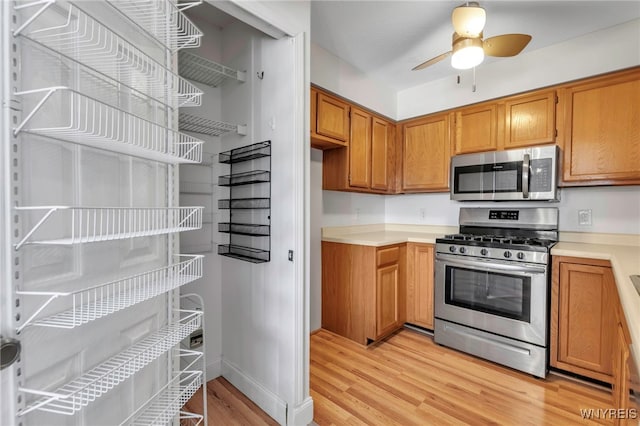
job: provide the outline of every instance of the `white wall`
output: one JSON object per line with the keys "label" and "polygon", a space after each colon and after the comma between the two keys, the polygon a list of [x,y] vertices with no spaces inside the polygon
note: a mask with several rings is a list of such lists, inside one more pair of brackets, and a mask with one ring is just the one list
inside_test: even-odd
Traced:
{"label": "white wall", "polygon": [[[640,186],[625,186],[621,187],[565,188],[561,189],[561,201],[556,203],[538,202],[513,203],[511,202],[498,204],[507,207],[558,207],[560,211],[559,226],[561,231],[607,233],[640,234]],[[460,202],[450,200],[448,194],[408,194],[388,196],[385,200],[385,223],[442,225],[457,226],[460,207],[481,207],[496,206],[496,203],[484,202]],[[578,225],[578,212],[582,209],[592,209],[592,226],[582,226]]]}
{"label": "white wall", "polygon": [[[308,94],[308,79],[305,75],[306,50],[304,37],[272,39],[239,22],[223,29],[223,56],[226,64],[247,71],[247,80],[243,85],[222,91],[222,120],[249,124],[247,136],[233,136],[224,140],[224,150],[271,139],[271,259],[269,263],[253,264],[222,257],[221,269],[222,273],[222,375],[244,393],[280,424],[306,424],[312,421],[313,407],[308,392],[308,359],[306,348],[309,340],[305,299],[309,288],[303,278],[304,249],[303,184],[304,145],[308,143],[308,126],[302,124],[308,115],[308,102],[302,102]],[[295,13],[278,26],[309,31],[309,2],[296,2],[292,7]],[[281,7],[281,3],[274,3],[272,11],[270,2],[251,3],[251,10],[260,3],[260,15],[267,16]],[[288,251],[295,248],[293,261],[288,261]],[[263,79],[255,75],[264,72]]]}
{"label": "white wall", "polygon": [[397,101],[396,92],[382,83],[374,80],[361,71],[326,50],[317,44],[311,43],[311,82],[317,85],[390,118],[395,119],[397,115],[396,107]]}
{"label": "white wall", "polygon": [[[217,193],[209,194],[180,194],[180,205],[196,205],[205,207],[204,223],[202,230],[187,232],[180,235],[181,253],[192,253],[196,251],[204,256],[203,277],[195,282],[181,288],[181,294],[196,293],[203,297],[205,305],[204,317],[206,350],[207,379],[211,380],[221,375],[221,356],[222,352],[221,341],[221,305],[220,263],[216,244],[222,241],[215,240],[218,232],[213,232],[217,224],[213,216]],[[212,179],[218,176],[220,168],[217,162],[217,154],[220,150],[221,138],[199,134],[192,135],[204,141],[203,154],[204,163],[212,160],[211,156],[214,155],[212,169],[199,166],[181,165],[180,170],[181,191],[200,190],[213,183]],[[198,9],[192,9],[188,15],[193,22],[203,33],[200,47],[190,50],[196,54],[216,62],[222,63],[221,29],[206,22],[196,13]],[[221,120],[221,98],[220,89],[192,82],[204,92],[202,106],[188,109],[189,114],[205,118]]]}
{"label": "white wall", "polygon": [[398,120],[400,120],[529,90],[633,66],[640,64],[640,18],[639,19],[544,48],[524,53],[512,58],[495,60],[495,62],[483,64],[476,69],[477,90],[474,94],[471,89],[471,70],[462,72],[462,83],[458,86],[454,76],[438,80],[398,92],[397,97]]}

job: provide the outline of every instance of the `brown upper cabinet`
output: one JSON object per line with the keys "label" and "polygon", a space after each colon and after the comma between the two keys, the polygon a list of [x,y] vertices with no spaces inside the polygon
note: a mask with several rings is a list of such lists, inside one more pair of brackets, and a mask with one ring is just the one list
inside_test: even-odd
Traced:
{"label": "brown upper cabinet", "polygon": [[640,67],[629,71],[592,79],[569,85],[559,91],[559,101],[564,113],[563,180],[565,185],[639,184],[640,184]]}
{"label": "brown upper cabinet", "polygon": [[348,149],[349,163],[349,186],[353,187],[369,189],[371,180],[371,136],[372,122],[371,115],[364,111],[356,108],[352,108],[351,117],[351,135],[350,145]]}
{"label": "brown upper cabinet", "polygon": [[444,113],[407,121],[402,124],[401,165],[402,174],[401,181],[401,187],[403,192],[421,191],[426,192],[447,191],[449,186],[449,165],[451,153],[451,118],[449,113]]}
{"label": "brown upper cabinet", "polygon": [[496,103],[484,103],[482,104],[459,109],[455,111],[455,135],[454,154],[460,154],[487,151],[492,151],[498,149],[498,116]]}
{"label": "brown upper cabinet", "polygon": [[[395,125],[363,109],[352,105],[350,109],[349,146],[324,151],[323,158],[323,189],[332,190],[352,191],[378,193],[385,193],[394,191],[395,163]],[[318,91],[318,96],[322,93]]]}
{"label": "brown upper cabinet", "polygon": [[504,149],[518,148],[522,147],[555,143],[556,135],[556,108],[557,98],[554,90],[525,95],[510,97],[504,103],[505,116],[504,121],[504,139],[502,144]]}
{"label": "brown upper cabinet", "polygon": [[311,147],[321,149],[330,149],[348,146],[349,141],[350,123],[349,117],[350,105],[343,101],[319,91],[312,87],[311,90]]}
{"label": "brown upper cabinet", "polygon": [[[557,143],[562,149],[562,175],[561,186],[622,185],[640,184],[640,66],[630,69],[590,78],[410,119],[398,123],[398,136],[395,140],[396,123],[384,119],[375,113],[340,100],[315,88],[311,88],[311,139],[313,147],[325,149],[323,189],[380,193],[409,192],[444,192],[449,190],[449,165],[451,155],[509,149]],[[357,111],[351,118],[355,124],[349,122],[349,109]],[[348,144],[356,145],[351,151]]]}

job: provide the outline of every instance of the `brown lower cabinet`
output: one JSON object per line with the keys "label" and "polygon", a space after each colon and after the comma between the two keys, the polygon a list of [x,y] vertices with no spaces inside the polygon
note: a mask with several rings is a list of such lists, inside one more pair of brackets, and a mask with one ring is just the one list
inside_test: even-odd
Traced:
{"label": "brown lower cabinet", "polygon": [[608,383],[613,382],[613,354],[611,349],[614,345],[617,320],[615,303],[617,291],[609,261],[564,257],[554,257],[552,287],[551,365],[558,368]]}
{"label": "brown lower cabinet", "polygon": [[612,416],[616,425],[637,425],[640,414],[640,382],[630,350],[631,338],[619,300],[615,281],[609,261],[596,259],[555,256],[553,260],[552,275],[551,340],[551,363],[553,367],[612,384],[612,406],[619,411]]}
{"label": "brown lower cabinet", "polygon": [[434,244],[407,243],[407,316],[406,321],[411,324],[433,330],[434,326]]}
{"label": "brown lower cabinet", "polygon": [[322,241],[322,327],[364,345],[380,339],[402,327],[405,321],[406,243],[381,247],[365,246]]}

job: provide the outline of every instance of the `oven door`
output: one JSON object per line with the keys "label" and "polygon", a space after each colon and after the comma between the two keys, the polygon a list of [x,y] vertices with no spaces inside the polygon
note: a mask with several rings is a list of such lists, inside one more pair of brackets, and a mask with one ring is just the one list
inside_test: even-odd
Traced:
{"label": "oven door", "polygon": [[547,346],[548,290],[547,267],[544,265],[510,262],[501,262],[494,259],[473,258],[437,253],[435,265],[435,316],[441,319],[541,346]]}

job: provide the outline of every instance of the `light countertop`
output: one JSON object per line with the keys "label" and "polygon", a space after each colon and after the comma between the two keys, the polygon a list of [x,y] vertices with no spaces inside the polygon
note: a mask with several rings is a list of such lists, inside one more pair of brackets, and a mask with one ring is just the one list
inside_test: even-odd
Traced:
{"label": "light countertop", "polygon": [[[636,292],[629,275],[640,274],[640,235],[598,234],[567,232],[560,232],[559,242],[551,249],[551,255],[610,260],[621,303],[632,338],[632,351],[637,370],[640,371],[640,295]],[[322,241],[381,247],[387,245],[409,242],[434,244],[436,239],[444,235],[458,233],[458,227],[418,225],[376,224],[345,227],[328,227],[322,229]]]}

